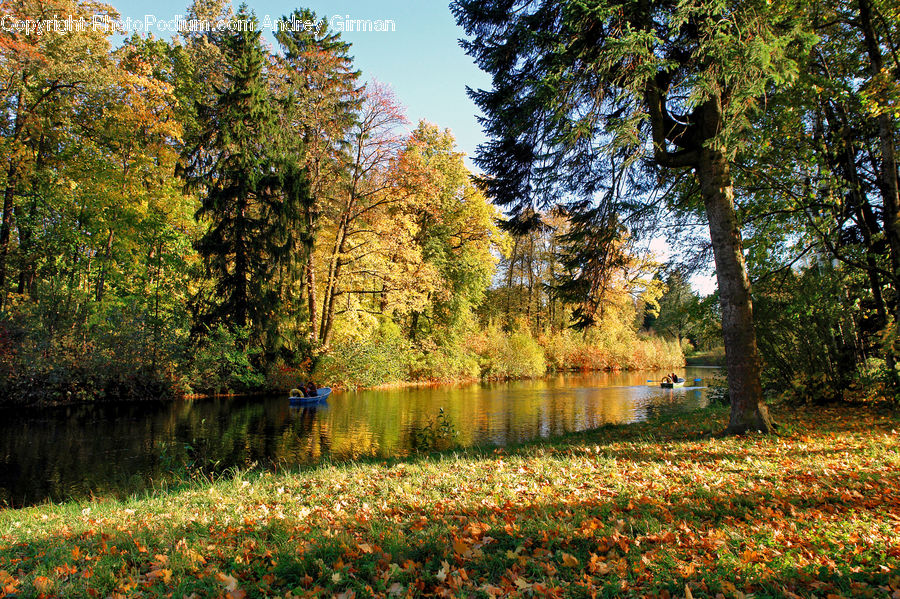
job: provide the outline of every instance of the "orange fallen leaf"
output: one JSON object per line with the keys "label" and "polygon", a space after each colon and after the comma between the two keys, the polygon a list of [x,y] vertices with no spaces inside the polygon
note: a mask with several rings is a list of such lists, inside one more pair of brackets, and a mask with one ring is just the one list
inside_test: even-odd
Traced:
{"label": "orange fallen leaf", "polygon": [[578,566],[580,562],[577,558],[570,554],[566,553],[562,553],[562,560],[564,565],[568,567],[574,567]]}
{"label": "orange fallen leaf", "polygon": [[153,570],[146,575],[149,580],[161,580],[163,583],[168,584],[172,577],[172,570],[168,569],[157,569]]}
{"label": "orange fallen leaf", "polygon": [[458,539],[453,541],[453,548],[454,552],[465,558],[472,555],[472,550],[468,544],[461,540]]}
{"label": "orange fallen leaf", "polygon": [[40,593],[47,593],[52,587],[52,581],[48,578],[43,576],[39,576],[34,579],[33,584],[36,590]]}

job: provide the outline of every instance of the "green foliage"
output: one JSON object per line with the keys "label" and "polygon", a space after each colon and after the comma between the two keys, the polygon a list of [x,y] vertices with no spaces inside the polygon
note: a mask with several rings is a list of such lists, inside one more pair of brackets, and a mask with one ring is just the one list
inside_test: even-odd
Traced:
{"label": "green foliage", "polygon": [[254,367],[252,358],[261,350],[247,347],[249,332],[247,328],[234,328],[219,324],[208,331],[198,339],[184,384],[192,391],[199,393],[224,393],[245,392],[262,389],[266,380],[265,374]]}
{"label": "green foliage", "polygon": [[765,362],[765,379],[772,388],[800,401],[813,402],[827,402],[841,399],[852,381],[861,358],[857,344],[853,301],[843,290],[852,283],[845,272],[822,262],[799,273],[787,272],[775,282],[757,286],[757,296],[754,307],[757,318],[760,350]]}
{"label": "green foliage", "polygon": [[360,387],[369,387],[392,382],[398,382],[406,379],[406,355],[408,348],[407,342],[399,336],[397,328],[386,324],[370,337],[361,339],[345,338],[337,340],[317,361],[313,374],[316,381],[326,381],[335,386],[353,389]]}
{"label": "green foliage", "polygon": [[431,340],[426,340],[419,343],[408,355],[408,379],[416,381],[447,381],[476,379],[481,375],[478,360],[460,340],[438,344]]}
{"label": "green foliage", "polygon": [[40,305],[33,303],[17,306],[15,321],[7,319],[0,321],[0,394],[10,403],[21,405],[41,405],[111,399],[158,399],[172,396],[177,389],[178,381],[170,366],[180,358],[179,348],[184,341],[184,335],[164,335],[159,329],[177,330],[171,322],[157,325],[148,321],[144,307],[135,297],[129,301],[88,305],[79,313],[42,312]]}
{"label": "green foliage", "polygon": [[449,416],[440,408],[438,414],[427,421],[425,425],[412,431],[413,448],[419,451],[445,451],[456,446],[459,433]]}

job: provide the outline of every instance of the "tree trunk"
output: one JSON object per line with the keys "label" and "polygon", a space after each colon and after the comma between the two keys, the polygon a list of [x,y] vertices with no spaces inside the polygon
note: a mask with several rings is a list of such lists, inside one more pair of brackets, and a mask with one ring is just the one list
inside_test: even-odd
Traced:
{"label": "tree trunk", "polygon": [[12,224],[14,191],[17,183],[17,163],[15,159],[11,157],[7,175],[7,182],[3,202],[2,224],[0,224],[0,309],[2,309],[5,302],[6,292],[7,262]]}
{"label": "tree trunk", "polygon": [[[884,229],[891,251],[891,264],[895,279],[900,276],[900,184],[899,186],[893,136],[894,124],[888,111],[883,111],[877,118],[881,156],[881,167],[878,177],[883,198],[884,218]],[[883,60],[877,37],[871,19],[871,8],[868,0],[859,0],[860,22],[867,52],[869,56],[872,76],[877,77],[881,74],[883,67]]]}
{"label": "tree trunk", "polygon": [[355,197],[352,191],[349,195],[344,211],[341,216],[330,261],[323,302],[320,333],[319,338],[324,345],[330,344],[333,327],[335,304],[337,289],[343,263],[343,255],[346,250],[347,233],[350,222],[350,215],[355,203]]}
{"label": "tree trunk", "polygon": [[340,279],[343,262],[342,256],[346,248],[346,230],[343,230],[340,245],[338,246],[332,273],[331,278],[328,297],[323,306],[323,326],[320,334],[323,344],[329,345],[331,341],[334,321],[335,301],[338,294],[338,283]]}
{"label": "tree trunk", "polygon": [[318,340],[317,304],[315,282],[315,268],[312,253],[310,253],[306,267],[306,282],[308,303],[309,315],[309,323],[310,327],[309,336],[311,342],[315,344]]}
{"label": "tree trunk", "polygon": [[[18,182],[19,170],[19,164],[14,152],[10,152],[9,165],[7,170],[6,185],[3,202],[2,223],[0,223],[0,311],[4,307],[6,296],[7,260],[8,256],[13,214],[15,189]],[[24,91],[20,91],[17,95],[13,140],[17,140],[24,127],[24,121],[23,114],[25,107]],[[23,85],[26,77],[23,73]]]}
{"label": "tree trunk", "polygon": [[516,235],[514,238],[514,246],[510,255],[508,263],[508,269],[506,287],[506,324],[509,325],[511,312],[511,306],[512,286],[514,275],[514,269],[519,243],[520,236]]}
{"label": "tree trunk", "polygon": [[733,189],[728,162],[720,150],[703,147],[700,151],[697,172],[706,209],[714,254],[722,315],[722,322],[731,409],[727,433],[738,434],[757,430],[768,434],[774,429],[763,400],[760,381],[761,363],[757,347],[752,313],[751,290],[742,252],[742,243],[733,201]]}
{"label": "tree trunk", "polygon": [[114,231],[112,227],[110,228],[104,251],[103,259],[100,265],[96,290],[95,299],[97,303],[101,303],[103,299],[105,283],[105,278],[107,266],[110,260],[114,236]]}

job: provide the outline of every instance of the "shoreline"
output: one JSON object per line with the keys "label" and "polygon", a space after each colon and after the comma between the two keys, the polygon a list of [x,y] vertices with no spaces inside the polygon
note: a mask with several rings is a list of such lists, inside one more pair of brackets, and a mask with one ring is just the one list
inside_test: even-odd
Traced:
{"label": "shoreline", "polygon": [[[200,393],[178,394],[163,397],[100,399],[73,401],[60,401],[32,404],[25,404],[13,402],[0,401],[0,411],[19,409],[37,410],[55,408],[63,408],[87,405],[105,405],[151,403],[160,402],[205,400],[227,398],[249,398],[276,395],[280,393],[287,393],[287,390],[262,390],[242,393]],[[417,381],[396,381],[373,386],[350,389],[336,385],[324,385],[341,392],[370,390],[377,391],[448,386],[467,385],[483,382],[498,382],[518,380],[537,380],[556,375],[573,374],[655,371],[668,369],[669,367],[638,369],[612,368],[589,370],[575,368],[553,371],[539,377],[473,377],[443,380]],[[717,365],[686,364],[678,368],[725,368]]]}

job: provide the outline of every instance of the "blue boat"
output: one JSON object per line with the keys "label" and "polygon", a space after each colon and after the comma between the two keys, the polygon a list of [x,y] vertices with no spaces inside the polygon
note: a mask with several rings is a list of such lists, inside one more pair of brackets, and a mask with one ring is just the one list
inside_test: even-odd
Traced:
{"label": "blue boat", "polygon": [[317,396],[308,397],[294,396],[290,396],[289,400],[292,405],[296,405],[311,404],[325,401],[332,391],[328,386],[317,389]]}

